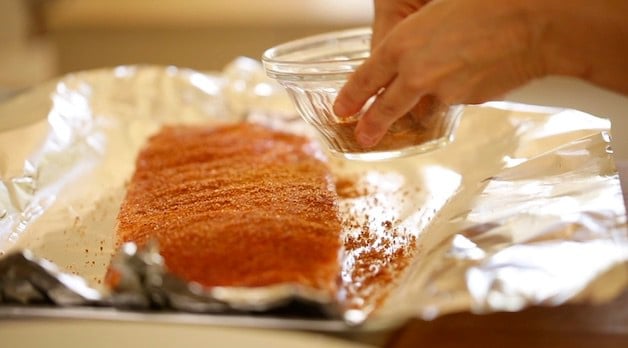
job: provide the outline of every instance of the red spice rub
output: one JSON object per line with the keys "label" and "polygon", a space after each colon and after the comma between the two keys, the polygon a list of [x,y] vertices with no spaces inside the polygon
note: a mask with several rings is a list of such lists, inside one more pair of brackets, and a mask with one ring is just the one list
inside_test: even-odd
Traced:
{"label": "red spice rub", "polygon": [[136,171],[130,183],[118,217],[117,240],[119,244],[131,241],[141,245],[156,237],[169,271],[188,281],[194,281],[206,286],[261,286],[286,282],[293,282],[335,293],[338,287],[340,238],[341,227],[336,206],[337,197],[330,184],[330,174],[326,165],[311,154],[312,145],[308,139],[250,124],[241,124],[216,128],[181,126],[164,128],[160,133],[152,137],[137,159]]}

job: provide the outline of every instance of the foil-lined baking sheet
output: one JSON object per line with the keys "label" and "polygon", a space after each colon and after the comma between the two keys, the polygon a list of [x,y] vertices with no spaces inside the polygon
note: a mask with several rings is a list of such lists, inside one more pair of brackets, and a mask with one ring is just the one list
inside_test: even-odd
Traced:
{"label": "foil-lined baking sheet", "polygon": [[[221,73],[208,74],[172,67],[135,66],[76,73],[37,88],[0,105],[0,315],[37,315],[36,306],[13,307],[16,303],[123,307],[133,309],[164,308],[190,312],[257,312],[288,305],[291,319],[277,319],[291,328],[300,323],[307,329],[336,330],[347,324],[362,324],[364,328],[389,328],[413,317],[429,318],[456,311],[515,311],[533,305],[558,305],[572,301],[601,301],[613,298],[627,286],[628,237],[625,208],[610,146],[610,121],[576,111],[507,103],[493,103],[465,107],[453,143],[429,154],[373,163],[348,161],[328,155],[341,197],[339,207],[345,228],[340,294],[338,299],[321,298],[308,290],[289,284],[259,289],[202,289],[170,277],[160,268],[157,247],[139,251],[130,246],[118,255],[129,276],[126,288],[112,293],[102,282],[112,259],[115,218],[139,150],[147,138],[165,124],[219,124],[245,121],[262,123],[286,131],[315,136],[297,116],[281,88],[265,79],[257,62],[239,58]],[[107,308],[64,309],[69,315],[102,317]],[[251,317],[231,316],[229,322],[264,326],[269,320],[255,315]],[[189,322],[194,314],[182,314],[164,320]],[[43,316],[61,316],[50,308],[40,311]],[[280,309],[272,315],[286,315]],[[146,313],[133,318],[148,318]]]}

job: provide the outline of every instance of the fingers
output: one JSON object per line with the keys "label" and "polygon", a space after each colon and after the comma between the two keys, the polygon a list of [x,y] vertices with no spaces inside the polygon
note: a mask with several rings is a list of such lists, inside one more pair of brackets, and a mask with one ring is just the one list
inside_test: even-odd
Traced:
{"label": "fingers", "polygon": [[336,115],[343,117],[350,116],[360,111],[362,107],[371,96],[375,95],[384,87],[390,83],[396,74],[396,65],[386,61],[386,55],[381,48],[373,52],[372,56],[363,63],[350,77],[346,84],[340,91],[335,101],[333,110]]}
{"label": "fingers", "polygon": [[372,29],[373,31],[371,41],[371,49],[375,48],[378,44],[382,42],[387,33],[389,33],[392,28],[404,18],[396,16],[390,16],[378,15],[377,12],[375,18],[373,22]]}
{"label": "fingers", "polygon": [[394,27],[408,16],[421,9],[421,7],[428,3],[430,0],[374,0],[374,9],[373,32],[371,43],[371,47],[374,48],[378,45],[391,30]]}
{"label": "fingers", "polygon": [[375,101],[368,110],[358,122],[355,131],[357,141],[362,147],[367,148],[375,146],[382,138],[390,126],[398,119],[404,115],[420,100],[421,96],[414,88],[408,88],[408,84],[403,82],[402,78],[396,78],[386,89],[386,90],[377,97]]}
{"label": "fingers", "polygon": [[402,17],[395,15],[395,11],[391,11],[396,5],[396,1],[384,0],[373,0],[374,10],[374,17],[372,26],[371,49],[375,48],[382,40],[386,34],[396,23],[402,19]]}
{"label": "fingers", "polygon": [[391,0],[374,0],[374,17],[372,27],[371,49],[374,49],[383,39],[393,27],[405,18],[409,13],[406,14],[401,3],[405,0],[389,1]]}
{"label": "fingers", "polygon": [[385,47],[379,47],[383,42],[385,37],[403,20],[416,12],[430,0],[374,0],[375,14],[373,25],[373,33],[371,41],[372,52],[371,56],[351,77],[336,99],[334,107],[335,114],[339,116],[349,116],[359,112],[363,105],[371,96],[375,95],[393,79],[396,74],[396,63]]}

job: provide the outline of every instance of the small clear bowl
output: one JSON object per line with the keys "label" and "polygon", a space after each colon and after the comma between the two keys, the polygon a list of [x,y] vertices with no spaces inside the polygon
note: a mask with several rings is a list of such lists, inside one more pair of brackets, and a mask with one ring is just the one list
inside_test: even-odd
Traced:
{"label": "small clear bowl", "polygon": [[356,142],[353,131],[358,120],[372,102],[373,97],[358,114],[348,117],[339,117],[334,114],[332,107],[338,93],[352,73],[370,54],[371,28],[360,28],[317,35],[285,43],[266,50],[262,58],[263,65],[268,76],[278,81],[287,90],[299,113],[305,120],[316,128],[331,150],[349,159],[366,160],[377,160],[394,158],[427,152],[443,146],[453,140],[453,136],[462,108],[461,106],[447,106],[430,97],[423,97],[417,107],[394,123],[377,146],[370,148],[363,148]]}

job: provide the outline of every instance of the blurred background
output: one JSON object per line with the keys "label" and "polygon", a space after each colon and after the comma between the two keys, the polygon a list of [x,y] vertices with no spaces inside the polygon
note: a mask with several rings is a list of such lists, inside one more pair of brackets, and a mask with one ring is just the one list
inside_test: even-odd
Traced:
{"label": "blurred background", "polygon": [[201,70],[219,70],[236,57],[243,55],[258,59],[265,49],[278,43],[308,35],[331,30],[368,25],[372,15],[371,0],[269,0],[265,1],[247,0],[88,0],[0,0],[0,87],[5,95],[55,76],[73,71],[127,64],[154,64],[183,66]]}
{"label": "blurred background", "polygon": [[[205,71],[217,71],[239,55],[258,59],[266,48],[293,39],[312,34],[370,24],[372,16],[372,0],[185,0],[0,0],[0,100],[41,82],[73,71],[128,64],[154,64],[183,66]],[[611,119],[613,123],[613,147],[618,158],[628,159],[628,98],[573,79],[552,77],[534,82],[507,95],[505,99],[533,104],[548,105],[574,108]]]}

